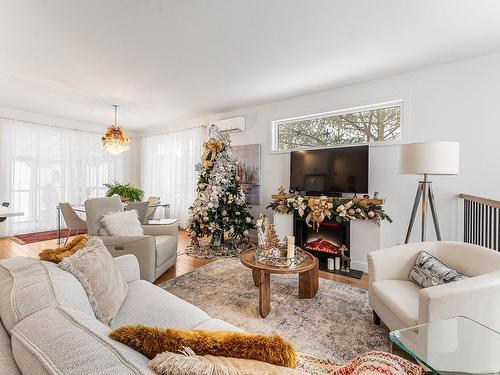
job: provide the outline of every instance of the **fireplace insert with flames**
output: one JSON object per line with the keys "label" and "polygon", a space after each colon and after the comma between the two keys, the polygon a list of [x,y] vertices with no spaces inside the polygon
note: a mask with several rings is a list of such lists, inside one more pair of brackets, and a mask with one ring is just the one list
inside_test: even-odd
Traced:
{"label": "fireplace insert with flames", "polygon": [[317,230],[308,226],[303,218],[296,216],[294,218],[294,233],[296,241],[296,245],[311,253],[318,258],[320,267],[324,271],[341,274],[359,279],[364,273],[360,271],[351,269],[350,272],[345,273],[338,270],[328,270],[327,264],[329,258],[341,257],[341,248],[344,244],[349,250],[350,228],[349,222],[343,223],[338,223],[334,221],[324,220]]}

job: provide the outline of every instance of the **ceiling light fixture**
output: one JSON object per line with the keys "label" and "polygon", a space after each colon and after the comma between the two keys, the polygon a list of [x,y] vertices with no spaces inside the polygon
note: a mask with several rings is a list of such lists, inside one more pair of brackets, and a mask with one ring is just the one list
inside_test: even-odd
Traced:
{"label": "ceiling light fixture", "polygon": [[102,143],[103,149],[112,154],[117,155],[125,151],[129,150],[130,139],[122,128],[117,125],[117,111],[118,105],[113,105],[115,113],[115,120],[113,125],[107,128],[102,138]]}

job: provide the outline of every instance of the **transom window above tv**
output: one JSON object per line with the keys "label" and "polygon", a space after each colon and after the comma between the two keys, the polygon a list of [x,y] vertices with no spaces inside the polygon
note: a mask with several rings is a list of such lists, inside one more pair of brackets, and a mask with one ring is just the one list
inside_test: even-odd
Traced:
{"label": "transom window above tv", "polygon": [[320,148],[342,145],[358,145],[397,140],[401,139],[401,123],[403,100],[323,113],[273,121],[272,126],[272,151],[279,151]]}

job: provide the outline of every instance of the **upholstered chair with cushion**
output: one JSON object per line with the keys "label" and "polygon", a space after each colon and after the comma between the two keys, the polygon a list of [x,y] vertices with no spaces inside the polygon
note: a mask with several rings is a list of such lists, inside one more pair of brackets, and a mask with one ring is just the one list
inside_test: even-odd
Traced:
{"label": "upholstered chair with cushion", "polygon": [[119,197],[111,197],[109,198],[97,198],[85,201],[85,205],[87,220],[88,233],[93,236],[98,236],[103,240],[104,244],[113,257],[129,254],[135,255],[139,261],[141,278],[152,282],[160,276],[168,269],[175,264],[177,255],[178,229],[178,225],[143,225],[144,235],[134,236],[111,236],[102,223],[103,216],[111,213],[124,211],[124,206]]}
{"label": "upholstered chair with cushion", "polygon": [[[496,330],[500,330],[500,253],[480,246],[460,242],[446,241],[429,241],[396,246],[368,253],[369,283],[369,302],[374,312],[374,318],[376,322],[380,319],[392,330],[423,324],[431,321],[459,316],[466,316]],[[420,251],[425,251],[438,259],[446,265],[470,277],[465,279],[440,285],[424,288],[407,279]]]}

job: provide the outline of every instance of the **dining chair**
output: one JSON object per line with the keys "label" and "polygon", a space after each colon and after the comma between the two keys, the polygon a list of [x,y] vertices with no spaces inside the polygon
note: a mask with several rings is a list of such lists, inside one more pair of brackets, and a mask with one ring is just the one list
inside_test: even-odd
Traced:
{"label": "dining chair", "polygon": [[149,201],[146,201],[142,202],[130,202],[125,206],[125,210],[127,211],[136,210],[138,215],[138,218],[141,224],[141,225],[145,223],[149,205],[150,203]]}
{"label": "dining chair", "polygon": [[86,221],[81,218],[80,217],[71,206],[70,204],[62,201],[59,205],[62,214],[68,230],[68,233],[64,244],[66,245],[71,233],[71,230],[76,230],[76,236],[81,231],[87,231],[87,225]]}
{"label": "dining chair", "polygon": [[[149,220],[154,219],[157,207],[150,207],[149,209],[148,207],[147,214],[145,220]],[[150,205],[154,205],[159,204],[160,200],[160,197],[150,196],[149,196],[147,200],[147,201],[149,204]]]}
{"label": "dining chair", "polygon": [[[10,206],[10,202],[2,202],[1,206],[3,207],[7,207],[6,208]],[[0,222],[4,222],[7,218],[8,217],[0,217]]]}

